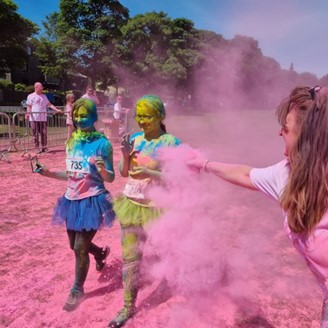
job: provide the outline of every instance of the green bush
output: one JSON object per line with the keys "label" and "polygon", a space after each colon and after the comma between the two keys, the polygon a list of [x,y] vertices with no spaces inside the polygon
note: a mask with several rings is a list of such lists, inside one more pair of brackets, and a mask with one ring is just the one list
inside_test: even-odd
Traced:
{"label": "green bush", "polygon": [[15,85],[15,91],[25,91],[26,87],[26,85],[22,83],[18,83],[16,84]]}
{"label": "green bush", "polygon": [[0,89],[14,90],[15,86],[12,82],[4,79],[0,79]]}

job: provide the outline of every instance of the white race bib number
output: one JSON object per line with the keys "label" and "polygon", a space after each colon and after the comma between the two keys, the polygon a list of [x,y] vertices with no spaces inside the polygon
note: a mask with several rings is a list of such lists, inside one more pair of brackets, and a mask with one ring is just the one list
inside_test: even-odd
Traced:
{"label": "white race bib number", "polygon": [[139,180],[135,179],[129,178],[127,183],[125,186],[123,193],[126,196],[130,198],[139,199],[145,199],[145,191],[150,179]]}
{"label": "white race bib number", "polygon": [[90,173],[90,166],[88,162],[82,158],[75,157],[73,158],[67,158],[66,161],[66,169],[68,172],[81,173]]}

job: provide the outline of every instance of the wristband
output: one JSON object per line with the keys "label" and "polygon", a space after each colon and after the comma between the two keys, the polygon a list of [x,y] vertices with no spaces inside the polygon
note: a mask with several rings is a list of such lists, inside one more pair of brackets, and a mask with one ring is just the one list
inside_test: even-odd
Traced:
{"label": "wristband", "polygon": [[207,160],[204,162],[202,169],[203,167],[204,172],[208,173],[208,171],[206,169],[207,164],[211,161]]}

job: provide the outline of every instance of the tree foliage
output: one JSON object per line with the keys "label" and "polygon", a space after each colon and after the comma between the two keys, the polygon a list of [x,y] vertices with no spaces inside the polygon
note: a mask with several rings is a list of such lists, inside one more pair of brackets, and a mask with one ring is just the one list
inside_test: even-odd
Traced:
{"label": "tree foliage", "polygon": [[117,47],[117,57],[121,65],[117,65],[117,69],[116,73],[122,83],[129,84],[131,93],[157,92],[164,95],[173,91],[175,95],[179,94],[186,86],[186,81],[191,77],[194,65],[200,60],[198,32],[194,27],[192,21],[183,18],[172,20],[163,12],[151,12],[149,13],[137,15],[129,20],[122,28],[122,37]]}
{"label": "tree foliage", "polygon": [[23,17],[17,13],[18,6],[11,0],[0,0],[0,71],[9,71],[11,68],[23,66],[27,56],[26,49],[28,39],[39,30],[37,26],[29,20]]}
{"label": "tree foliage", "polygon": [[45,28],[45,33],[38,44],[37,49],[37,54],[41,62],[41,69],[43,73],[60,78],[64,81],[66,81],[68,73],[82,74],[88,77],[92,84],[99,82],[105,87],[116,82],[116,78],[113,72],[113,62],[115,46],[121,35],[121,26],[125,23],[128,18],[128,10],[117,1],[113,0],[91,0],[87,1],[79,0],[60,0],[60,12],[55,12],[48,16],[46,20],[43,24]]}
{"label": "tree foliage", "polygon": [[57,26],[58,40],[65,53],[69,53],[74,61],[73,66],[74,70],[87,76],[94,81],[100,81],[107,85],[116,81],[112,71],[112,59],[116,44],[121,36],[121,28],[128,18],[128,9],[123,6],[117,0],[91,0],[87,1],[77,0],[60,0],[60,12],[58,16]]}
{"label": "tree foliage", "polygon": [[74,58],[70,52],[70,48],[65,46],[65,44],[60,36],[58,28],[59,13],[55,12],[46,17],[47,20],[43,23],[45,31],[43,36],[41,36],[39,40],[34,39],[33,42],[36,49],[35,54],[39,58],[40,62],[40,68],[43,74],[48,76],[55,77],[61,79],[64,90],[66,85],[69,71],[74,72]]}

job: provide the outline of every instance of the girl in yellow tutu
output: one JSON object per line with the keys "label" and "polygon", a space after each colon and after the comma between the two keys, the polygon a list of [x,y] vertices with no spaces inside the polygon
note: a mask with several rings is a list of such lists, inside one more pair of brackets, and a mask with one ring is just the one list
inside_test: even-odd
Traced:
{"label": "girl in yellow tutu", "polygon": [[119,166],[119,170],[122,176],[128,178],[122,196],[114,202],[114,208],[117,218],[121,225],[121,237],[123,261],[123,277],[124,299],[124,307],[117,315],[115,319],[110,322],[109,327],[122,327],[126,322],[130,318],[135,314],[135,306],[138,290],[139,272],[140,264],[142,257],[142,248],[147,236],[144,228],[147,223],[158,218],[161,213],[161,209],[155,207],[154,203],[147,197],[147,191],[150,185],[161,179],[160,163],[158,157],[161,148],[171,146],[176,147],[181,143],[179,139],[166,132],[166,128],[163,122],[165,115],[165,109],[163,103],[159,97],[152,95],[145,95],[137,101],[136,106],[135,120],[138,124],[141,131],[130,136],[126,135],[123,139],[121,144],[122,156]]}

